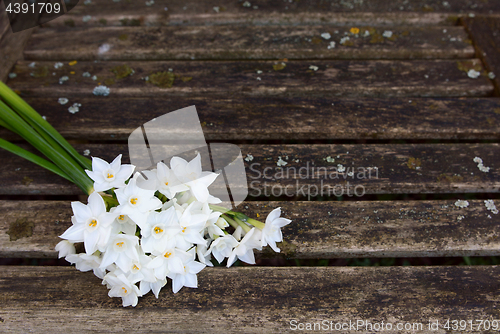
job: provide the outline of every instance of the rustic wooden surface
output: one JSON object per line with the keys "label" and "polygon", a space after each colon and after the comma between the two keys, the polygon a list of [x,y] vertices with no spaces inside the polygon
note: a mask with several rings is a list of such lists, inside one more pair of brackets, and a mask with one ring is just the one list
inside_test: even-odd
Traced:
{"label": "rustic wooden surface", "polygon": [[474,44],[476,48],[477,54],[484,62],[487,70],[495,75],[493,79],[496,89],[496,96],[500,96],[500,56],[499,58],[500,50],[500,18],[488,17],[479,17],[475,18],[468,18],[464,20],[466,27],[474,40]]}
{"label": "rustic wooden surface", "polygon": [[[392,36],[388,38],[382,35],[389,28],[359,27],[357,33],[351,33],[349,27],[308,26],[205,26],[185,27],[180,30],[178,26],[166,27],[101,27],[74,29],[63,27],[59,29],[40,29],[32,37],[24,52],[25,58],[32,60],[93,60],[97,59],[116,60],[129,60],[208,59],[213,60],[270,59],[286,58],[291,59],[401,59],[472,58],[475,52],[462,27],[391,27]],[[109,51],[102,53],[102,45],[109,45]],[[346,36],[351,39],[340,45],[340,40]],[[326,40],[321,35],[328,32],[332,37]],[[327,48],[332,41],[337,45],[333,48]]]}
{"label": "rustic wooden surface", "polygon": [[[206,140],[238,141],[243,140],[335,140],[342,139],[361,140],[404,139],[461,139],[476,140],[500,138],[500,100],[492,98],[458,99],[444,98],[437,99],[427,98],[331,98],[327,96],[315,98],[259,97],[208,98],[199,96],[152,98],[109,97],[105,98],[96,96],[72,98],[72,94],[66,96],[71,100],[67,105],[61,105],[56,97],[27,98],[26,101],[50,122],[65,138],[72,139],[108,141],[125,140],[138,126],[164,114],[195,104]],[[78,113],[72,115],[67,109],[76,101],[82,105]],[[16,139],[7,130],[0,129],[0,138]],[[147,111],[138,114],[137,110]]]}
{"label": "rustic wooden surface", "polygon": [[[359,144],[271,145],[239,145],[244,159],[249,153],[255,158],[251,161],[245,161],[249,191],[249,199],[276,196],[286,199],[308,197],[308,193],[326,196],[353,193],[355,186],[359,194],[363,188],[366,194],[460,193],[497,192],[500,186],[500,162],[497,153],[500,144],[381,144],[363,145]],[[1,151],[0,156],[3,166],[0,172],[0,178],[3,182],[0,191],[1,195],[20,195],[24,194],[39,195],[81,195],[81,190],[67,181],[6,151]],[[88,149],[91,156],[97,156],[111,162],[118,154],[123,154],[123,161],[128,162],[128,149],[126,145],[116,144],[80,144],[74,146],[80,153]],[[488,173],[480,171],[473,160],[476,156],[482,158],[484,166],[492,168]],[[283,167],[276,166],[280,156],[288,164]],[[342,172],[337,172],[338,163],[347,169]],[[328,157],[336,161],[327,162]]]}
{"label": "rustic wooden surface", "polygon": [[[471,96],[478,97],[491,95],[494,89],[492,84],[485,74],[476,79],[469,78],[465,69],[476,68],[482,72],[481,62],[477,59],[467,60],[359,61],[326,61],[322,60],[300,61],[288,61],[283,69],[277,70],[272,66],[283,65],[281,61],[210,62],[194,61],[187,62],[183,61],[99,62],[80,62],[70,67],[67,62],[62,68],[54,69],[55,62],[35,62],[34,67],[29,67],[30,61],[18,62],[15,67],[16,78],[8,82],[12,89],[19,90],[23,97],[38,96],[66,97],[70,98],[92,96],[92,91],[99,83],[110,87],[112,96],[188,96],[206,94],[230,97],[237,95],[260,96],[265,95],[331,97],[352,97],[369,96],[399,97],[403,96],[414,97],[462,97]],[[172,70],[173,78],[154,81],[156,85],[144,79]],[[123,78],[123,73],[116,74],[111,70],[130,69],[136,72]],[[82,77],[85,71],[98,78]],[[59,80],[65,75],[70,79],[61,84]],[[318,66],[317,72],[310,68],[311,65]]]}
{"label": "rustic wooden surface", "polygon": [[[82,273],[71,267],[0,267],[0,328],[6,332],[21,333],[29,331],[60,333],[90,331],[123,332],[131,329],[135,332],[194,332],[240,332],[244,333],[289,332],[291,319],[300,322],[320,322],[324,320],[343,323],[356,320],[390,323],[396,328],[397,323],[420,323],[425,326],[438,320],[441,327],[434,333],[445,333],[443,326],[447,320],[498,320],[498,304],[500,267],[496,266],[476,266],[472,267],[335,267],[271,268],[267,267],[225,268],[207,268],[199,274],[199,289],[184,288],[174,296],[168,284],[162,291],[158,300],[151,294],[141,298],[136,308],[122,308],[119,298],[108,298],[106,287],[91,273]],[[359,331],[343,331],[355,333],[374,333],[368,329],[359,328]],[[423,327],[423,332],[429,332],[428,327]]]}
{"label": "rustic wooden surface", "polygon": [[[468,208],[460,208],[455,205],[455,201],[395,201],[321,202],[244,202],[237,209],[255,219],[263,219],[274,208],[281,207],[283,216],[294,221],[282,229],[286,240],[280,247],[282,251],[279,255],[266,248],[257,254],[262,257],[281,257],[302,259],[376,257],[422,257],[445,256],[500,256],[500,231],[499,216],[487,210],[483,200],[470,200]],[[71,226],[71,210],[70,201],[0,201],[0,210],[4,213],[0,219],[0,257],[15,258],[28,257],[58,257],[54,247],[61,240],[58,236]]]}

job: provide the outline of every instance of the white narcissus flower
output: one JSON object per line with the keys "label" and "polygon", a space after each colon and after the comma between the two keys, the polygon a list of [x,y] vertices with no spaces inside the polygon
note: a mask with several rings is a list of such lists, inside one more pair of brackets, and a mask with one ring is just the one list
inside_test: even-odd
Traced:
{"label": "white narcissus flower", "polygon": [[114,188],[120,188],[125,187],[125,181],[130,178],[135,168],[133,165],[121,165],[121,159],[122,155],[120,154],[110,164],[102,159],[95,157],[92,158],[92,171],[86,170],[86,172],[91,179],[94,180],[94,190],[98,192],[108,190]]}
{"label": "white narcissus flower", "polygon": [[[126,215],[122,214],[118,214],[114,220],[112,224],[111,233],[118,234],[119,232],[123,232],[125,234],[131,235],[135,235],[137,228],[137,226],[134,221],[133,221]],[[114,213],[117,207],[113,207],[109,212]]]}
{"label": "white narcissus flower", "polygon": [[[119,214],[127,215],[131,219],[142,229],[145,227],[147,217],[150,211],[156,210],[162,208],[162,202],[154,196],[155,190],[151,190],[143,189],[136,185],[136,181],[134,177],[129,182],[125,188],[117,189],[115,193],[120,204],[117,208],[115,212]],[[138,172],[136,175],[140,175]]]}
{"label": "white narcissus flower", "polygon": [[162,253],[154,253],[156,256],[148,265],[147,267],[154,270],[155,277],[160,280],[164,280],[169,272],[181,272],[183,269],[184,263],[191,258],[190,254],[180,249],[172,248],[168,249]]}
{"label": "white narcissus flower", "polygon": [[179,271],[170,271],[167,275],[172,281],[172,289],[175,294],[184,286],[192,288],[197,288],[197,274],[206,266],[201,263],[194,260],[194,252],[192,252],[191,258],[184,263],[182,269]]}
{"label": "white narcissus flower", "polygon": [[238,241],[231,235],[227,235],[223,237],[220,237],[213,241],[211,245],[209,250],[219,263],[222,263],[223,260],[231,255],[234,248],[238,245]]}
{"label": "white narcissus flower", "polygon": [[62,241],[58,243],[55,247],[55,250],[59,252],[58,257],[59,258],[65,257],[68,255],[77,253],[76,252],[75,245],[67,240],[62,240]]}
{"label": "white narcissus flower", "polygon": [[[206,265],[207,266],[213,267],[213,265],[211,262],[211,255],[206,246],[204,245],[197,245],[196,247],[196,251],[197,257],[199,262]],[[210,240],[207,241],[210,242]]]}
{"label": "white narcissus flower", "polygon": [[168,248],[174,248],[176,243],[175,237],[181,230],[177,220],[177,216],[174,206],[165,211],[159,212],[151,212],[148,217],[146,223],[141,231],[142,236],[141,241],[141,246],[144,252],[149,253],[157,252],[161,253]]}
{"label": "white narcissus flower", "polygon": [[123,234],[117,234],[112,237],[104,253],[100,267],[102,269],[114,263],[124,272],[128,272],[133,265],[133,261],[139,261],[138,249],[139,245],[139,237]]}
{"label": "white narcissus flower", "polygon": [[277,247],[276,242],[280,242],[283,240],[282,233],[280,228],[289,224],[291,220],[284,218],[280,217],[281,213],[281,208],[277,208],[270,212],[266,219],[265,226],[262,231],[261,240],[261,247],[268,245],[276,252],[280,252],[280,249]]}
{"label": "white narcissus flower", "polygon": [[136,282],[131,281],[122,273],[118,275],[114,275],[113,273],[108,273],[105,277],[106,283],[112,287],[108,294],[111,297],[121,297],[123,307],[130,306],[136,307],[138,301],[138,297],[141,295],[139,289],[135,284]]}
{"label": "white narcissus flower", "polygon": [[178,193],[189,190],[188,186],[185,185],[177,178],[172,170],[168,168],[168,166],[162,162],[159,162],[157,165],[156,174],[158,187],[158,191],[164,195],[169,199],[171,199]]}
{"label": "white narcissus flower", "polygon": [[96,191],[88,197],[88,205],[78,202],[71,202],[74,215],[72,218],[73,225],[64,232],[60,237],[73,243],[80,242],[84,242],[85,250],[88,255],[92,255],[97,250],[103,250],[108,241],[111,230],[111,225],[114,219],[115,214],[106,212],[106,207],[103,199]]}
{"label": "white narcissus flower", "polygon": [[230,267],[235,262],[237,258],[246,263],[251,264],[255,264],[255,259],[253,251],[254,248],[259,248],[260,246],[259,242],[253,236],[256,231],[259,231],[255,228],[252,228],[243,238],[233,250],[230,255],[227,261],[227,267]]}
{"label": "white narcissus flower", "polygon": [[[207,220],[209,216],[201,211],[194,209],[196,202],[192,202],[182,213],[180,211],[176,210],[178,217],[179,225],[181,229],[179,234],[176,235],[176,247],[186,250],[192,247],[193,243],[194,244],[206,245],[207,241],[203,237],[201,232],[202,232],[205,226]],[[194,215],[192,212],[193,209]]]}
{"label": "white narcissus flower", "polygon": [[173,157],[170,162],[171,167],[176,177],[189,188],[198,201],[203,202],[207,202],[212,197],[209,193],[208,188],[215,180],[217,178],[218,174],[211,172],[202,172],[201,157],[199,153],[195,158],[188,163],[186,160],[178,157]]}
{"label": "white narcissus flower", "polygon": [[88,255],[85,253],[81,253],[79,254],[71,254],[65,257],[65,260],[75,265],[77,269],[83,272],[93,270],[93,273],[98,277],[102,279],[105,274],[105,269],[99,268],[101,263],[101,257],[94,255]]}

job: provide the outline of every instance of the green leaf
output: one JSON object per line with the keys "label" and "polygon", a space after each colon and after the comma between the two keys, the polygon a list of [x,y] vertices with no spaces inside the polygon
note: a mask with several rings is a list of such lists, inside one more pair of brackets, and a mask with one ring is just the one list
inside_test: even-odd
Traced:
{"label": "green leaf", "polygon": [[31,125],[35,124],[34,128],[38,131],[42,131],[56,142],[80,164],[84,168],[91,170],[92,167],[91,160],[81,155],[45,120],[28,104],[0,80],[0,97],[26,120],[28,119],[32,121],[28,121]]}
{"label": "green leaf", "polygon": [[20,147],[5,140],[0,138],[0,147],[23,158],[36,164],[64,178],[73,183],[73,180],[68,176],[58,167],[49,161],[38,156]]}
{"label": "green leaf", "polygon": [[59,147],[53,147],[30,126],[17,114],[4,103],[0,100],[0,118],[11,127],[20,135],[55,164],[67,175],[72,178],[73,182],[88,194],[90,194],[93,190],[93,182],[87,175],[81,166],[74,160],[63,150]]}

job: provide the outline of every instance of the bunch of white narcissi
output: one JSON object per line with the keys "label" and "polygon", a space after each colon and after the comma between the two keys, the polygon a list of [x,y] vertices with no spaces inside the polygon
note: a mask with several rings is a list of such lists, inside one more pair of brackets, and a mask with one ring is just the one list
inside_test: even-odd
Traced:
{"label": "bunch of white narcissi", "polygon": [[[203,172],[199,155],[190,162],[178,157],[173,157],[170,162],[170,168],[162,162],[158,163],[156,169],[140,173],[136,173],[131,179],[135,166],[122,164],[120,155],[110,164],[99,158],[92,158],[92,171],[86,171],[94,183],[94,192],[89,196],[87,206],[79,202],[72,202],[72,225],[60,237],[64,239],[55,247],[59,254],[82,271],[92,270],[110,290],[109,297],[122,297],[123,306],[136,306],[139,298],[152,290],[157,299],[161,288],[167,284],[167,277],[171,279],[173,292],[178,292],[183,286],[197,288],[197,274],[206,266],[212,266],[211,255],[220,263],[226,258],[228,268],[238,259],[249,264],[255,263],[253,250],[268,245],[278,253],[276,242],[282,242],[282,234],[280,228],[290,223],[288,219],[280,218],[280,207],[268,214],[265,224],[241,214],[216,206],[221,200],[209,194],[208,188],[219,174],[208,172]],[[84,243],[85,253],[76,254],[75,243]],[[232,235],[225,230],[232,225]]]}

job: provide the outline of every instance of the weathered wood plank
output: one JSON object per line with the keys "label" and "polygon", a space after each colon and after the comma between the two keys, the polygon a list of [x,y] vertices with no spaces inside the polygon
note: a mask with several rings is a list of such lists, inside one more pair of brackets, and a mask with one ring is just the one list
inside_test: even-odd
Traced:
{"label": "weathered wood plank", "polygon": [[[24,53],[26,59],[35,60],[93,60],[97,59],[116,60],[151,60],[194,59],[221,60],[256,59],[276,59],[280,58],[299,59],[421,59],[473,58],[474,52],[463,27],[391,27],[389,31],[383,28],[361,27],[353,33],[346,27],[304,26],[285,27],[281,26],[204,26],[180,28],[176,26],[155,28],[137,27],[101,27],[74,29],[42,29],[32,37]],[[108,45],[109,51],[103,53],[103,45]],[[391,31],[392,36],[384,37],[383,33]],[[326,33],[332,35],[327,40],[322,35]],[[334,48],[329,47],[331,42],[337,43]],[[341,44],[340,42],[347,37],[350,39]]]}
{"label": "weathered wood plank", "polygon": [[[478,59],[457,61],[445,60],[385,61],[300,61],[278,62],[264,61],[226,62],[175,61],[149,62],[80,62],[72,66],[65,64],[62,68],[54,69],[55,62],[36,62],[33,68],[29,66],[30,62],[18,62],[15,68],[17,78],[9,81],[10,87],[20,91],[23,97],[36,96],[66,97],[71,98],[91,96],[93,90],[99,83],[110,87],[112,96],[189,96],[203,94],[230,96],[245,95],[317,96],[344,97],[376,96],[393,97],[401,96],[418,97],[489,96],[493,91],[493,85],[485,74],[474,80],[467,75],[468,68],[476,68],[482,72],[482,65]],[[83,77],[83,73],[88,73],[97,78]],[[60,79],[66,76],[70,79],[60,83]],[[316,72],[311,65],[319,67]]]}
{"label": "weathered wood plank", "polygon": [[[500,188],[500,159],[497,154],[500,144],[428,144],[346,145],[336,144],[334,145],[239,145],[243,156],[252,155],[253,161],[245,161],[250,198],[275,197],[294,198],[298,197],[333,196],[361,194],[438,193],[458,193],[497,192]],[[23,194],[58,194],[62,195],[81,194],[81,190],[60,177],[31,164],[6,151],[1,151],[0,158],[3,164],[0,173],[2,184],[0,194],[8,195]],[[89,149],[91,156],[97,156],[111,162],[118,154],[123,154],[123,161],[128,161],[128,149],[126,145],[117,145],[84,144],[75,146],[79,152]],[[489,173],[480,171],[473,159],[479,156],[486,167],[490,167]],[[279,157],[287,164],[278,168]]]}
{"label": "weathered wood plank", "polygon": [[222,24],[343,24],[356,26],[365,21],[375,25],[416,24],[454,24],[459,16],[475,13],[491,14],[500,13],[500,9],[496,1],[477,1],[457,0],[445,2],[438,0],[408,2],[403,0],[391,1],[378,0],[352,1],[265,1],[249,1],[250,7],[243,6],[244,1],[219,0],[199,2],[195,0],[185,1],[176,1],[148,3],[135,1],[112,2],[104,0],[95,0],[86,4],[82,1],[67,15],[49,23],[51,27],[57,25],[76,26],[109,25],[168,25]]}
{"label": "weathered wood plank", "polygon": [[[106,287],[91,273],[82,273],[71,267],[2,267],[0,277],[0,313],[2,330],[9,332],[49,331],[53,333],[92,331],[123,332],[133,328],[135,332],[192,332],[219,333],[223,331],[250,333],[289,332],[292,320],[296,320],[295,324],[317,322],[347,324],[343,332],[374,333],[373,328],[359,327],[349,331],[349,321],[354,323],[358,320],[374,323],[392,323],[392,333],[405,331],[396,329],[398,325],[421,323],[421,327],[413,327],[414,332],[430,332],[429,323],[439,322],[439,332],[445,332],[444,326],[447,320],[490,320],[498,320],[498,300],[500,267],[496,266],[462,267],[333,267],[275,268],[256,267],[236,268],[208,268],[200,271],[197,289],[184,288],[177,294],[172,294],[167,284],[157,301],[151,293],[141,298],[136,308],[122,308],[119,298],[108,298]],[[478,326],[466,329],[459,332],[478,332]],[[204,319],[201,323],[187,319]]]}
{"label": "weathered wood plank", "polygon": [[500,22],[500,18],[488,17],[479,17],[475,18],[468,18],[464,20],[466,26],[470,34],[474,41],[478,56],[482,59],[486,67],[486,70],[493,74],[492,78],[496,87],[496,95],[500,97]]}
{"label": "weathered wood plank", "polygon": [[[270,139],[274,140],[355,139],[500,139],[500,99],[441,99],[419,98],[396,98],[387,99],[375,98],[342,99],[323,97],[314,98],[256,97],[212,98],[208,101],[206,97],[170,98],[117,98],[111,96],[105,99],[96,96],[73,99],[69,94],[70,104],[60,105],[57,98],[29,98],[25,100],[50,122],[65,138],[89,140],[126,140],[132,131],[139,125],[169,112],[183,108],[189,105],[196,105],[206,140],[243,140]],[[81,104],[79,113],[71,114],[68,109],[75,101]],[[0,138],[15,139],[7,130],[0,128]],[[148,112],[136,112],[144,109]]]}
{"label": "weathered wood plank", "polygon": [[[465,256],[500,256],[500,221],[498,216],[487,210],[483,200],[470,200],[468,208],[459,208],[454,205],[455,201],[401,201],[311,202],[243,202],[237,209],[253,218],[263,220],[272,209],[281,207],[283,216],[294,221],[282,229],[286,243],[280,245],[282,252],[278,254],[266,249],[257,254],[262,257],[312,258],[401,257]],[[28,257],[33,258],[58,257],[54,247],[61,240],[59,236],[70,226],[72,213],[69,201],[0,201],[0,210],[4,213],[0,219],[0,257],[15,258]]]}

